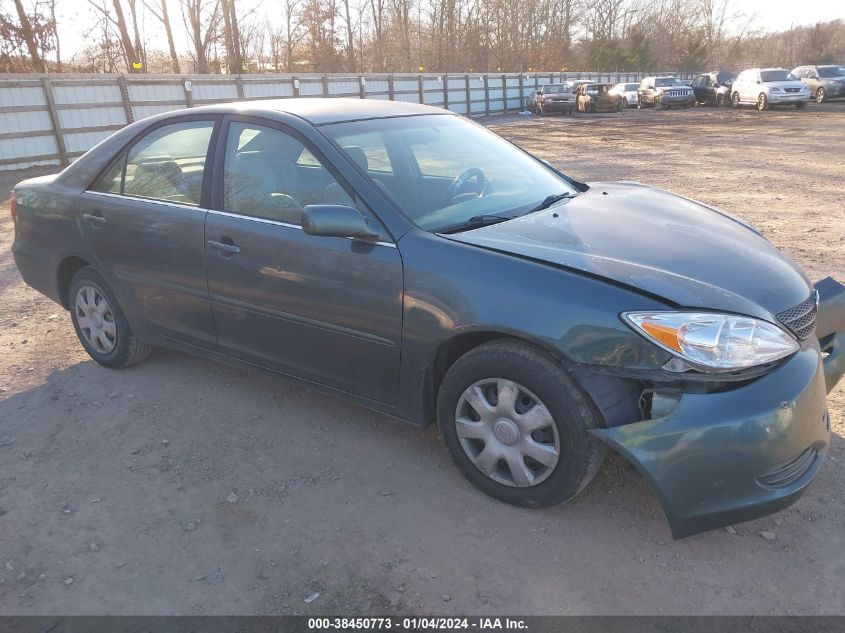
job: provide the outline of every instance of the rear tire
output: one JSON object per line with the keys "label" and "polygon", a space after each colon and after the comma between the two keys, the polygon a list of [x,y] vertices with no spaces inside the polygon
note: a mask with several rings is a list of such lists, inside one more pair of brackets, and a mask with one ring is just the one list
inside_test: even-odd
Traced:
{"label": "rear tire", "polygon": [[74,328],[80,341],[88,354],[98,363],[109,368],[125,368],[139,363],[148,358],[152,350],[150,345],[139,340],[135,337],[123,312],[114,295],[101,275],[92,266],[86,266],[78,271],[71,280],[68,295],[68,303]]}
{"label": "rear tire", "polygon": [[546,507],[565,502],[583,489],[598,471],[605,453],[604,445],[588,431],[601,425],[600,416],[589,399],[556,359],[539,349],[520,341],[501,339],[477,347],[458,359],[446,373],[438,392],[437,411],[441,432],[455,464],[465,477],[480,490],[506,503],[531,508]]}

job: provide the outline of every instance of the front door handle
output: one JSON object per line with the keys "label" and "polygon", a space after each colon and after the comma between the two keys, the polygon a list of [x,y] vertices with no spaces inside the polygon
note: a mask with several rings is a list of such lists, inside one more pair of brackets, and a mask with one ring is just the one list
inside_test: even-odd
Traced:
{"label": "front door handle", "polygon": [[94,228],[98,228],[102,225],[106,223],[106,218],[99,214],[95,215],[94,214],[84,213],[81,218]]}
{"label": "front door handle", "polygon": [[[241,252],[241,248],[233,243],[229,243],[222,241],[218,241],[210,240],[207,242],[208,246],[216,249],[222,253],[237,254]],[[226,237],[221,239],[227,239]],[[226,240],[230,242],[232,240]]]}

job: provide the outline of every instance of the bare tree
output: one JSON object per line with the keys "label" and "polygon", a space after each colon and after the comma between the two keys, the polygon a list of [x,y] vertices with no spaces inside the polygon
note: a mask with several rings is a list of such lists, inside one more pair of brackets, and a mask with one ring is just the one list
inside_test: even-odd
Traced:
{"label": "bare tree", "polygon": [[39,52],[39,43],[32,25],[21,0],[14,0],[20,26],[20,33],[26,44],[29,52],[33,71],[40,73],[46,72],[46,68],[43,60]]}
{"label": "bare tree", "polygon": [[185,26],[188,31],[193,47],[193,57],[196,67],[196,72],[203,74],[209,72],[209,63],[208,56],[209,48],[213,41],[217,37],[219,25],[221,18],[221,9],[220,0],[180,0],[180,5]]}
{"label": "bare tree", "polygon": [[168,13],[166,0],[159,0],[160,12],[155,9],[147,0],[144,0],[144,5],[152,15],[158,19],[164,27],[168,43],[170,59],[170,67],[172,72],[177,74],[180,73],[180,64],[174,41],[172,28]]}

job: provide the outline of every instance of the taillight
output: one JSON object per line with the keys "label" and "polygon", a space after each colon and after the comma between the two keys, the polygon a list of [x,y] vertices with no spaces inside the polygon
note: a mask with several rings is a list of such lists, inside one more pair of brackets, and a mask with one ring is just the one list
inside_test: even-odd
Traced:
{"label": "taillight", "polygon": [[16,204],[15,195],[13,190],[10,195],[10,211],[13,222],[16,222]]}

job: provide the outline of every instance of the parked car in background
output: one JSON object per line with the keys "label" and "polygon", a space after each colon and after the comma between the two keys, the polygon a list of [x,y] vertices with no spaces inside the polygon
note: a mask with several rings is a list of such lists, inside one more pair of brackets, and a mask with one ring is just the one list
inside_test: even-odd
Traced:
{"label": "parked car in background", "polygon": [[730,105],[731,101],[731,87],[736,76],[729,71],[724,69],[719,69],[714,71],[698,75],[691,80],[690,85],[693,90],[697,105],[708,105],[722,107]]}
{"label": "parked car in background", "polygon": [[577,88],[576,97],[576,108],[578,112],[592,113],[601,112],[614,112],[623,110],[622,101],[623,97],[617,94],[611,92],[613,84],[590,83],[581,85]]}
{"label": "parked car in background", "polygon": [[617,83],[610,91],[611,94],[619,94],[622,98],[622,107],[625,108],[637,106],[638,100],[638,96],[637,91],[639,87],[639,83]]}
{"label": "parked car in background", "polygon": [[783,68],[752,68],[740,72],[733,84],[731,90],[731,99],[733,107],[737,108],[744,104],[754,104],[760,112],[776,105],[793,105],[798,109],[804,109],[811,96],[810,90],[800,80],[787,70]]}
{"label": "parked car in background", "polygon": [[575,96],[565,84],[550,84],[548,85],[540,86],[535,93],[533,107],[532,111],[541,116],[555,113],[572,114],[575,107]]}
{"label": "parked car in background", "polygon": [[[305,98],[219,104],[153,116],[127,126],[91,149],[59,174],[28,179],[14,186],[10,208],[15,232],[12,254],[24,281],[66,309],[82,346],[97,363],[117,370],[143,361],[158,345],[275,373],[422,426],[437,421],[453,461],[472,484],[501,501],[529,508],[552,507],[577,495],[598,472],[607,447],[619,451],[656,489],[675,536],[681,537],[769,514],[796,502],[824,465],[831,432],[825,397],[845,372],[845,288],[828,277],[814,286],[798,266],[749,226],[695,201],[635,182],[579,182],[471,121],[441,108],[395,101]],[[336,448],[328,445],[313,460],[331,460]]]}
{"label": "parked car in background", "polygon": [[679,106],[687,108],[695,104],[695,96],[692,88],[674,77],[665,76],[663,77],[647,77],[642,80],[638,88],[638,108],[643,108],[649,106],[659,109],[663,107]]}
{"label": "parked car in background", "polygon": [[798,66],[791,73],[810,89],[812,95],[817,103],[822,103],[830,99],[835,99],[845,97],[845,70],[837,66],[832,65],[812,66]]}

